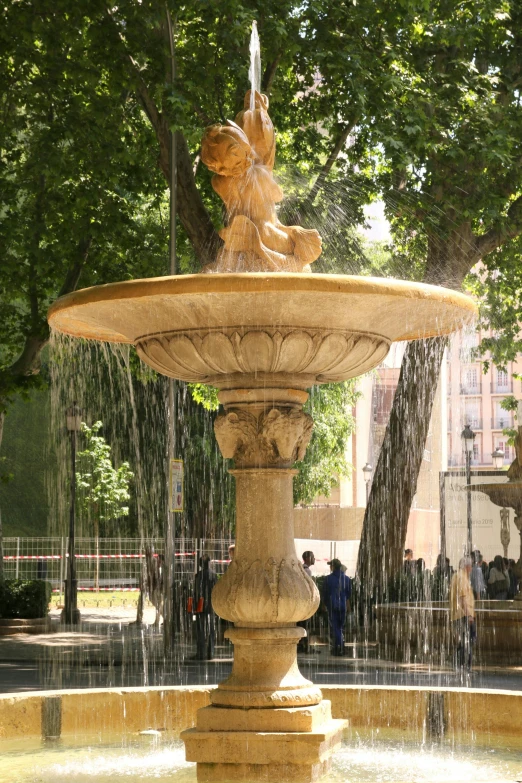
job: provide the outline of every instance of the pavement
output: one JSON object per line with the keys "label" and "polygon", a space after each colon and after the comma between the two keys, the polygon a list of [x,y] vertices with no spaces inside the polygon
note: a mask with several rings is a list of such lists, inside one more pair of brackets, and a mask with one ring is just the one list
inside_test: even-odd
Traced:
{"label": "pavement", "polygon": [[[56,632],[38,635],[22,634],[0,638],[0,694],[35,690],[176,685],[213,685],[229,676],[232,665],[232,645],[224,639],[217,647],[213,661],[194,661],[195,646],[187,641],[189,634],[181,634],[171,657],[164,657],[162,633],[153,626],[154,609],[146,610],[142,627],[134,623],[136,609],[113,608],[109,609],[82,609],[82,624],[73,630],[59,625],[59,612],[50,613]],[[439,687],[466,687],[493,689],[522,690],[522,666],[500,666],[475,667],[471,676],[463,678],[449,667],[436,667],[421,663],[405,663],[380,659],[376,643],[347,643],[344,657],[332,657],[326,644],[311,644],[311,654],[298,654],[299,666],[304,676],[319,684],[393,685]]]}

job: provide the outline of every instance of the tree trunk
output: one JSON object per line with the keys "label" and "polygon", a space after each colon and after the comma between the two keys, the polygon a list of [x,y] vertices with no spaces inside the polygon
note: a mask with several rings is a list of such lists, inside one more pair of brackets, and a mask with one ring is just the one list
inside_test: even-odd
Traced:
{"label": "tree trunk", "polygon": [[[362,599],[360,611],[368,612],[371,602],[381,600],[386,591],[389,581],[401,570],[410,509],[415,493],[439,378],[441,364],[447,341],[445,336],[410,342],[407,346],[402,361],[399,381],[375,472],[364,518],[357,567],[357,577],[360,585]],[[446,238],[441,238],[434,234],[429,237],[424,283],[460,289],[464,278],[477,261],[470,222],[449,226]]]}
{"label": "tree trunk", "polygon": [[394,401],[375,472],[364,520],[357,567],[358,579],[367,598],[381,599],[390,578],[400,570],[410,510],[421,465],[443,355],[447,340],[443,336],[409,343],[406,348]]}
{"label": "tree trunk", "polygon": [[[4,563],[3,536],[3,532],[1,510],[0,506],[0,581],[3,581],[4,577]],[[2,444],[3,432],[5,417],[5,411],[1,409],[0,414],[0,450]],[[2,404],[0,400],[0,405]]]}

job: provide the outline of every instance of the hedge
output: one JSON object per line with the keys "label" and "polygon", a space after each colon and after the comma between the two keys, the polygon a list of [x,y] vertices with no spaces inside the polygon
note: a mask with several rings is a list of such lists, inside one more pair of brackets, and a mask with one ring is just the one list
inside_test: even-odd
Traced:
{"label": "hedge", "polygon": [[51,583],[41,580],[30,580],[12,579],[0,581],[0,619],[29,619],[44,618],[47,614],[52,591]]}

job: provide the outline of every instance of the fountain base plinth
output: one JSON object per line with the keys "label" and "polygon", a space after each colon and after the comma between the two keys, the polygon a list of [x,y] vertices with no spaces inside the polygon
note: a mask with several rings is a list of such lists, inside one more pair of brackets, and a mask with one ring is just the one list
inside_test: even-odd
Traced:
{"label": "fountain base plinth", "polygon": [[331,704],[329,700],[324,700],[319,704],[308,707],[285,707],[272,709],[260,708],[244,709],[226,708],[226,716],[222,707],[210,706],[202,708],[197,713],[197,728],[206,731],[222,731],[225,719],[227,731],[256,732],[310,732],[315,731],[332,719],[331,710]]}
{"label": "fountain base plinth", "polygon": [[187,761],[197,762],[197,780],[211,783],[229,781],[263,781],[307,783],[318,780],[328,771],[330,757],[338,749],[347,721],[331,719],[330,701],[325,701],[310,708],[266,709],[243,710],[209,707],[198,710],[197,728],[184,731],[181,736],[185,744]]}

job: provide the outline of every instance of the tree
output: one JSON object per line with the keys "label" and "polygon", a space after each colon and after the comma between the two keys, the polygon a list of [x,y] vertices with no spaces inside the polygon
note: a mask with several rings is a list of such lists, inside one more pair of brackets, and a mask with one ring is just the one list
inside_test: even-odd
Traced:
{"label": "tree", "polygon": [[[7,297],[8,319],[13,318],[11,360],[3,362],[5,381],[15,376],[20,387],[32,383],[45,330],[41,317],[46,304],[79,267],[92,270],[94,283],[131,275],[140,267],[131,251],[141,236],[135,218],[147,203],[158,213],[163,190],[170,177],[169,132],[176,136],[180,260],[184,270],[195,269],[215,256],[222,210],[211,190],[209,173],[199,163],[199,143],[204,125],[235,116],[247,84],[249,26],[257,18],[263,47],[263,90],[270,95],[271,113],[278,131],[278,165],[294,165],[307,184],[290,205],[297,220],[305,223],[323,215],[326,230],[325,261],[354,272],[352,232],[346,230],[346,219],[359,220],[362,203],[379,194],[385,198],[395,237],[395,265],[405,276],[459,287],[476,261],[516,238],[520,230],[520,79],[521,11],[515,0],[479,0],[475,3],[358,0],[357,4],[263,0],[224,0],[218,4],[191,1],[176,9],[176,83],[171,86],[168,28],[163,2],[126,0],[111,9],[95,0],[72,7],[64,1],[40,3],[37,15],[30,0],[9,5],[1,32],[2,74],[8,88],[3,105],[13,172],[5,190],[10,193],[8,231],[20,219],[24,266],[49,285],[34,300],[31,274],[20,276],[18,258],[9,264],[20,295]],[[416,421],[404,419],[412,383],[426,388],[437,376],[442,347],[436,341],[429,350],[412,344],[406,351],[394,416],[395,429],[388,432],[375,476],[362,537],[360,572],[364,583],[398,566],[431,407],[429,393],[415,409]],[[30,171],[30,213],[13,197],[27,172],[17,124],[39,144],[42,135],[49,172],[42,181],[35,164]],[[66,195],[58,204],[62,211],[46,211],[48,186],[70,181],[52,173],[64,154],[73,188],[88,185],[86,198],[73,198],[77,210],[70,214]],[[111,195],[125,193],[127,231],[116,232],[120,269],[110,266],[114,248],[104,245],[112,209],[116,226],[121,211]],[[70,253],[55,256],[61,272],[46,263],[48,249],[59,248],[61,235]],[[94,241],[100,244],[100,262],[92,264]],[[78,243],[89,238],[92,221],[98,229],[89,246]],[[105,219],[97,220],[93,210],[99,204]],[[380,531],[382,516],[388,517],[384,536]],[[332,192],[339,203],[331,207]]]}
{"label": "tree", "polygon": [[105,538],[110,530],[110,524],[123,517],[128,516],[130,495],[129,485],[134,476],[128,462],[123,462],[117,469],[112,465],[111,448],[102,435],[98,434],[104,425],[98,420],[90,427],[82,421],[81,431],[85,439],[85,448],[77,453],[77,466],[76,479],[79,507],[87,516],[88,520],[93,523],[96,548],[95,588],[99,589],[99,543],[100,531]]}
{"label": "tree", "polygon": [[0,134],[0,242],[3,250],[0,277],[0,422],[16,394],[26,394],[43,383],[40,373],[41,353],[49,339],[46,311],[56,297],[74,290],[80,279],[86,285],[134,276],[147,268],[163,272],[166,262],[166,235],[158,219],[150,219],[160,208],[164,193],[151,152],[151,133],[139,108],[122,99],[115,101],[114,91],[122,86],[113,82],[108,60],[100,64],[92,54],[92,41],[84,17],[65,3],[59,5],[43,2],[36,9],[30,1],[6,8],[0,38],[1,129]]}
{"label": "tree", "polygon": [[83,421],[81,431],[86,441],[85,448],[77,453],[77,487],[80,508],[94,520],[95,537],[99,536],[100,528],[105,536],[109,531],[109,522],[128,515],[129,511],[128,503],[130,499],[129,485],[134,476],[128,462],[123,462],[118,469],[113,466],[111,458],[111,448],[103,436],[98,434],[104,425],[99,420],[90,427]]}
{"label": "tree", "polygon": [[470,276],[470,286],[481,303],[479,326],[484,331],[491,331],[491,334],[483,338],[479,347],[479,353],[484,361],[485,372],[491,362],[504,370],[507,363],[515,360],[522,350],[522,236],[487,256],[484,264],[479,267],[474,275]]}
{"label": "tree", "polygon": [[[467,4],[430,3],[429,8],[410,3],[401,23],[403,38],[397,42],[401,58],[393,63],[397,77],[393,86],[394,109],[378,120],[374,126],[384,148],[377,176],[387,200],[387,207],[399,250],[408,260],[412,275],[427,282],[459,288],[476,263],[515,241],[522,230],[522,178],[519,164],[522,147],[522,109],[519,98],[522,48],[521,10],[517,2],[482,2]],[[390,419],[376,469],[364,523],[357,571],[362,584],[379,596],[389,578],[400,568],[410,506],[420,467],[444,346],[443,338],[433,338],[422,343],[411,343],[406,349]],[[419,232],[421,220],[429,230]]]}

